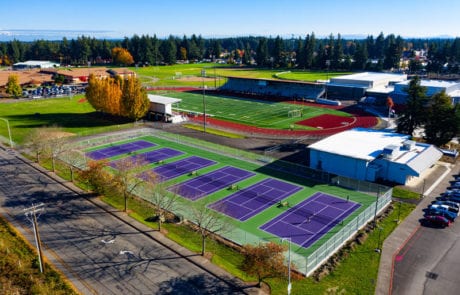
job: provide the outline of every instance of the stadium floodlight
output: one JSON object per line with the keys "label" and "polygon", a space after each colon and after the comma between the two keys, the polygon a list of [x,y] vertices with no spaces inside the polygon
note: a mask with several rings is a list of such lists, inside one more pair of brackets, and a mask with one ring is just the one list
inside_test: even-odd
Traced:
{"label": "stadium floodlight", "polygon": [[203,130],[205,134],[206,132],[206,110],[205,93],[205,79],[204,81],[206,74],[206,70],[203,68],[201,71],[202,80],[203,96]]}
{"label": "stadium floodlight", "polygon": [[287,294],[290,295],[291,293],[292,286],[291,283],[291,240],[290,236],[289,238],[285,237],[287,238],[282,238],[281,241],[282,242],[287,240],[289,242],[288,255],[288,279]]}

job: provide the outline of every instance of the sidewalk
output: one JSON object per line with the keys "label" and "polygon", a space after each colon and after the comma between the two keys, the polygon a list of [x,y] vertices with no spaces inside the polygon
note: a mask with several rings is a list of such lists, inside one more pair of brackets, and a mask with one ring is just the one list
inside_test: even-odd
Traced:
{"label": "sidewalk", "polygon": [[411,213],[393,232],[388,238],[384,241],[381,256],[375,294],[378,295],[392,294],[390,289],[392,281],[394,257],[404,245],[418,229],[420,225],[419,219],[423,216],[421,210],[429,205],[440,192],[444,191],[445,187],[447,187],[448,181],[452,179],[451,176],[457,173],[460,164],[453,165],[449,164],[445,166],[445,171],[436,179],[431,179],[425,191],[425,196]]}

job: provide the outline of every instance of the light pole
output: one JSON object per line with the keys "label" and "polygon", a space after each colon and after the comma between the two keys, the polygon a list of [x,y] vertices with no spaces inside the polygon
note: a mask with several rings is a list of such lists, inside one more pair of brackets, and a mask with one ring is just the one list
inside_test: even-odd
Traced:
{"label": "light pole", "polygon": [[206,111],[205,94],[205,83],[204,79],[206,75],[206,71],[207,70],[203,69],[201,71],[202,78],[203,98],[203,130],[206,134]]}
{"label": "light pole", "polygon": [[13,144],[12,138],[11,131],[10,127],[9,122],[8,120],[4,118],[0,118],[2,120],[5,122],[6,122],[8,132],[9,140],[10,147],[12,148],[14,147]]}
{"label": "light pole", "polygon": [[289,242],[288,255],[288,279],[287,294],[290,295],[291,293],[291,287],[292,289],[291,280],[291,239],[290,237],[288,238],[282,238],[281,241],[282,242],[286,240]]}

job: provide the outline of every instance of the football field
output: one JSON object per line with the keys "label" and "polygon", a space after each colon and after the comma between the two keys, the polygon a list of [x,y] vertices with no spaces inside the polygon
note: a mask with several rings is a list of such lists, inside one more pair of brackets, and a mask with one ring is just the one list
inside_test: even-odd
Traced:
{"label": "football field", "polygon": [[240,98],[232,96],[222,96],[205,94],[196,92],[171,92],[163,95],[181,99],[183,100],[172,108],[177,111],[190,112],[196,114],[202,114],[206,108],[206,115],[219,119],[257,127],[279,129],[291,129],[295,123],[295,129],[313,130],[315,128],[311,126],[296,124],[296,122],[326,114],[347,117],[352,117],[348,113],[326,108],[308,106],[291,102],[278,102],[259,100]]}

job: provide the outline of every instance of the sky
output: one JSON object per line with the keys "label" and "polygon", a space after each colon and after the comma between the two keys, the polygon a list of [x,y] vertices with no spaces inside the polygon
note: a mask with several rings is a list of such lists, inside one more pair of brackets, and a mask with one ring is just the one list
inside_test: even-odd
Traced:
{"label": "sky", "polygon": [[0,34],[10,32],[17,34],[14,30],[69,30],[83,32],[87,35],[94,33],[106,37],[119,37],[148,34],[163,37],[170,35],[179,36],[196,34],[204,37],[253,36],[304,36],[313,31],[317,37],[340,34],[345,35],[377,35],[382,31],[385,35],[393,34],[405,37],[431,37],[446,36],[455,37],[460,35],[460,1],[456,0],[327,0],[235,0],[225,1],[209,0],[124,0],[73,0],[0,0],[2,11],[0,18]]}

